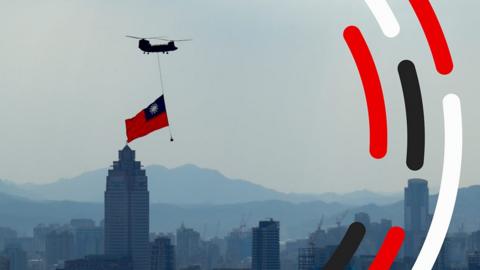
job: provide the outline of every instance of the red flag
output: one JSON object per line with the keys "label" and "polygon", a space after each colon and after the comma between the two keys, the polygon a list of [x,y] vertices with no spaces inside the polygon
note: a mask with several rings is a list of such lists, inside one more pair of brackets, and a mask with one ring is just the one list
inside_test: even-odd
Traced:
{"label": "red flag", "polygon": [[141,111],[134,117],[126,120],[126,124],[127,142],[130,142],[136,139],[147,135],[152,132],[163,128],[169,126],[169,124],[163,95],[157,99],[157,100]]}

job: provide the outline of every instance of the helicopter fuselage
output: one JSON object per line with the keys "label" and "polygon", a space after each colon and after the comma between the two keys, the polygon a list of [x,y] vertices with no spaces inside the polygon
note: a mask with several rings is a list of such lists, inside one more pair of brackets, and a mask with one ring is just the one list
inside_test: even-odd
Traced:
{"label": "helicopter fuselage", "polygon": [[148,54],[149,53],[167,53],[172,51],[176,51],[178,49],[173,41],[168,42],[167,44],[163,44],[153,45],[147,40],[145,39],[141,39],[143,40],[139,40],[139,49]]}

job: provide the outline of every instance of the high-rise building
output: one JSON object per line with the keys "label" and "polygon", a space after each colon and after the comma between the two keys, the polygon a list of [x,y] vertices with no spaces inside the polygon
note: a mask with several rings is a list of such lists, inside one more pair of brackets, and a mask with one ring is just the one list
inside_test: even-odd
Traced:
{"label": "high-rise building", "polygon": [[95,221],[91,219],[71,219],[70,224],[70,226],[74,228],[74,229],[83,228],[90,228],[95,226]]}
{"label": "high-rise building", "polygon": [[64,261],[73,258],[74,248],[74,237],[72,232],[67,229],[63,228],[61,229],[57,229],[50,232],[46,235],[45,246],[46,250],[45,254],[46,260],[47,270],[54,269]]}
{"label": "high-rise building", "polygon": [[226,238],[226,245],[227,243],[226,252],[226,264],[232,267],[242,267],[246,266],[245,264],[246,258],[251,257],[252,234],[251,230],[247,230],[243,227],[241,227],[232,231]]}
{"label": "high-rise building", "polygon": [[157,237],[151,244],[151,270],[176,270],[175,263],[175,249],[174,245],[172,245],[170,237]]}
{"label": "high-rise building", "polygon": [[405,240],[404,255],[405,257],[416,258],[420,250],[427,233],[430,221],[429,218],[429,198],[428,181],[421,179],[410,179],[404,193],[404,219],[406,236]]}
{"label": "high-rise building", "polygon": [[105,197],[105,254],[113,256],[126,256],[132,258],[134,270],[150,270],[149,233],[149,201],[148,182],[145,170],[143,170],[140,162],[135,160],[135,151],[131,150],[127,144],[119,153],[119,160],[113,163],[113,168],[109,170],[107,178]]}
{"label": "high-rise building", "polygon": [[8,258],[4,256],[0,256],[0,270],[9,270],[10,268],[10,264]]}
{"label": "high-rise building", "polygon": [[103,254],[104,250],[104,228],[95,226],[93,227],[80,227],[75,230],[75,258],[82,258],[88,255],[98,255]]}
{"label": "high-rise building", "polygon": [[280,226],[279,222],[272,219],[265,221],[260,221],[259,226],[252,229],[252,234],[253,238],[252,243],[252,270],[280,270],[280,255],[279,234]]}
{"label": "high-rise building", "polygon": [[8,243],[12,240],[17,238],[17,232],[14,230],[10,228],[4,227],[0,227],[0,251],[2,251]]}
{"label": "high-rise building", "polygon": [[468,269],[471,270],[480,270],[480,252],[476,251],[469,254],[468,255]]}
{"label": "high-rise building", "polygon": [[91,256],[87,256],[82,259],[70,260],[65,262],[65,266],[62,270],[134,270],[131,260],[127,257],[118,257],[98,255]]}
{"label": "high-rise building", "polygon": [[53,228],[44,224],[39,224],[33,228],[33,248],[36,253],[43,254],[45,251],[45,246],[46,238],[47,234],[53,230]]}
{"label": "high-rise building", "polygon": [[370,225],[370,221],[371,223],[370,217],[367,213],[363,212],[359,212],[354,215],[354,221],[357,222],[362,223],[367,229]]}
{"label": "high-rise building", "polygon": [[26,253],[20,246],[11,244],[13,245],[8,245],[3,252],[3,256],[8,259],[9,265],[9,270],[27,270],[27,255]]}
{"label": "high-rise building", "polygon": [[326,255],[322,250],[321,248],[315,247],[313,243],[312,243],[310,247],[306,248],[303,248],[299,249],[298,256],[298,269],[301,270],[318,270],[323,268],[327,260]]}
{"label": "high-rise building", "polygon": [[177,241],[177,253],[176,251],[178,267],[184,267],[197,264],[200,265],[201,259],[201,249],[200,245],[201,241],[200,237],[200,233],[190,228],[186,228],[183,223],[179,229],[178,228],[176,233]]}

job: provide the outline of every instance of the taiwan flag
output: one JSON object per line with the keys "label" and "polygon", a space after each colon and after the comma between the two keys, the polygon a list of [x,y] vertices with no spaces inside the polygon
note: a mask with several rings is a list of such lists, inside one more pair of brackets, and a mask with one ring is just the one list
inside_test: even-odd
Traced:
{"label": "taiwan flag", "polygon": [[126,124],[127,142],[130,142],[140,137],[145,136],[154,131],[169,126],[169,125],[164,98],[163,94],[157,100],[141,111],[134,117],[126,120]]}

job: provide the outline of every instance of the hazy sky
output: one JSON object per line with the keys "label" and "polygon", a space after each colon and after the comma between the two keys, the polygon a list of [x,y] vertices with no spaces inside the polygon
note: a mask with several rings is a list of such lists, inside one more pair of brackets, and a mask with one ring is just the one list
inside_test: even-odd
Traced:
{"label": "hazy sky", "polygon": [[[128,34],[141,36],[164,35],[174,38],[193,38],[194,42],[178,44],[179,52],[161,56],[164,71],[167,107],[176,142],[170,144],[167,129],[130,143],[144,164],[159,164],[171,167],[189,163],[218,170],[230,177],[242,178],[285,192],[345,192],[364,188],[377,191],[400,192],[409,177],[426,177],[434,187],[440,184],[443,150],[443,124],[442,97],[452,91],[460,96],[463,105],[465,142],[462,185],[476,184],[480,180],[479,109],[478,69],[480,40],[478,33],[480,2],[476,0],[432,1],[446,32],[456,67],[450,76],[441,76],[436,73],[428,47],[418,22],[407,1],[390,1],[402,27],[400,36],[393,39],[385,38],[363,0],[288,0],[116,1],[9,1],[1,0],[0,19],[0,178],[21,182],[43,183],[77,175],[85,171],[109,166],[126,141],[124,121],[161,95],[155,55],[143,55],[137,48],[137,40],[124,38]],[[368,150],[368,121],[363,90],[353,61],[342,37],[343,28],[351,24],[359,25],[376,58],[384,88],[388,113],[390,146],[388,156],[380,161],[370,158]],[[398,62],[405,59],[414,61],[418,70],[424,97],[427,132],[426,163],[420,172],[410,172],[405,165],[406,145],[406,123],[402,92],[397,71]]]}

